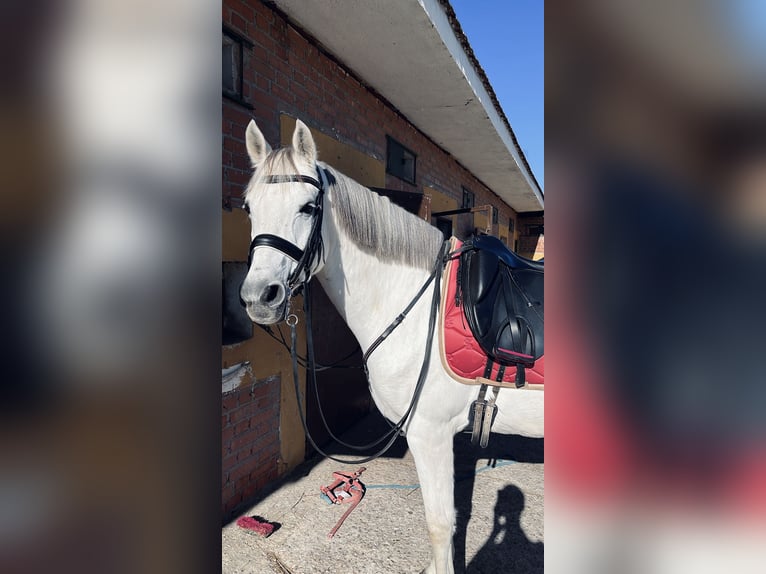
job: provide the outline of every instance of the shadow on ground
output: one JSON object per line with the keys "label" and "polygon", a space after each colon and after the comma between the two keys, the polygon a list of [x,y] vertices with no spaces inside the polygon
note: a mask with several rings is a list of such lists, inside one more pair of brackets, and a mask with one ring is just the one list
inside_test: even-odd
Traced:
{"label": "shadow on ground", "polygon": [[481,475],[476,474],[477,462],[487,459],[490,466],[495,462],[512,460],[517,462],[544,463],[544,439],[532,439],[516,436],[492,435],[489,445],[485,450],[470,444],[470,434],[460,433],[454,439],[455,459],[455,504],[457,511],[457,520],[454,541],[456,574],[494,574],[500,572],[529,573],[543,573],[544,543],[530,541],[522,529],[520,522],[521,514],[525,507],[525,497],[519,488],[510,484],[498,491],[494,512],[494,526],[490,536],[468,565],[464,567],[466,560],[466,538],[468,524],[472,514],[475,480],[481,480]]}

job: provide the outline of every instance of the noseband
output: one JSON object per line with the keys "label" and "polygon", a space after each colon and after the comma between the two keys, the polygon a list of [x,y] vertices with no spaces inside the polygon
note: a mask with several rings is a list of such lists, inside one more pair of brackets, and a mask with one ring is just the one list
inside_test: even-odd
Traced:
{"label": "noseband", "polygon": [[317,188],[318,192],[311,230],[305,248],[301,248],[281,237],[270,234],[260,234],[254,237],[249,248],[248,269],[251,264],[254,248],[262,246],[276,249],[298,263],[288,279],[288,297],[299,293],[304,284],[308,282],[311,277],[311,268],[316,260],[321,260],[323,253],[323,245],[321,232],[323,215],[323,200],[326,178],[323,170],[317,166],[317,179],[300,174],[294,175],[274,175],[266,177],[261,183],[272,184],[299,182],[310,184]]}

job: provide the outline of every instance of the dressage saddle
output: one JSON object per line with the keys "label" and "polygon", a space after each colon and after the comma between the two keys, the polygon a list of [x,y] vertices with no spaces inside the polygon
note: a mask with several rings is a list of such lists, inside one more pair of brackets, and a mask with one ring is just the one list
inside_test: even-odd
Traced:
{"label": "dressage saddle", "polygon": [[490,236],[478,236],[465,242],[461,251],[458,293],[458,304],[462,303],[467,322],[480,347],[487,354],[488,359],[502,366],[515,366],[517,370],[516,384],[521,387],[524,383],[524,368],[532,366],[544,353],[544,264],[521,257],[511,251],[497,238]]}

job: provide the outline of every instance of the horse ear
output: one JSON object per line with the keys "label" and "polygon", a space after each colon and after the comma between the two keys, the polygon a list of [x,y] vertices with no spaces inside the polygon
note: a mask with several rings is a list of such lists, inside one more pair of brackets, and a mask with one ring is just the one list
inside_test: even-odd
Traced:
{"label": "horse ear", "polygon": [[292,140],[292,146],[297,153],[311,165],[314,165],[317,159],[317,149],[312,135],[308,127],[300,120],[296,120],[296,125]]}
{"label": "horse ear", "polygon": [[251,118],[246,130],[246,147],[253,167],[255,167],[263,162],[267,155],[271,152],[271,148],[262,133],[257,126],[255,122]]}

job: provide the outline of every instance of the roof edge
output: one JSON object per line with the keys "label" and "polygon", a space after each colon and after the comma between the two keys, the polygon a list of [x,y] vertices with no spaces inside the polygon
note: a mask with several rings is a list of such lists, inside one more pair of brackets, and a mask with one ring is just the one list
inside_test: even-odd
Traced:
{"label": "roof edge", "polygon": [[444,9],[447,19],[468,60],[481,81],[484,88],[489,96],[498,115],[509,132],[511,139],[522,162],[525,169],[534,183],[542,198],[544,199],[544,192],[540,186],[538,181],[533,172],[506,115],[502,108],[486,73],[475,54],[453,8],[448,0],[436,0],[440,6]]}

